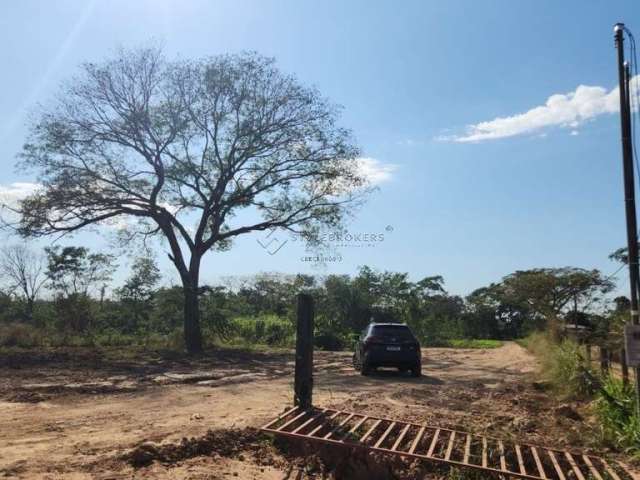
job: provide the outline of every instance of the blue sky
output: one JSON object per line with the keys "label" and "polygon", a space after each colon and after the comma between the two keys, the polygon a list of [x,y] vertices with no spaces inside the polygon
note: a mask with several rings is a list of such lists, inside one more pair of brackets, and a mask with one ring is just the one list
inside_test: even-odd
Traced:
{"label": "blue sky", "polygon": [[[336,249],[341,261],[318,264],[304,261],[305,251],[291,240],[272,256],[252,236],[239,239],[231,252],[209,254],[202,269],[204,281],[262,271],[333,273],[354,273],[359,265],[409,272],[414,279],[436,274],[444,275],[448,290],[462,295],[518,269],[570,265],[612,272],[617,268],[606,256],[625,242],[619,132],[614,89],[617,83],[612,25],[622,20],[640,37],[640,4],[636,1],[402,1],[157,1],[13,1],[3,6],[0,33],[3,70],[0,95],[0,194],[13,195],[21,188],[15,182],[34,182],[32,175],[14,171],[15,156],[25,138],[27,113],[54,93],[61,81],[73,75],[80,61],[100,61],[120,46],[136,46],[155,38],[163,43],[168,56],[194,57],[252,49],[276,58],[280,67],[344,106],[342,123],[353,130],[380,181],[378,189],[347,229],[353,234],[384,234],[384,241],[358,248],[356,240]],[[107,241],[83,233],[69,242],[104,249]],[[173,275],[172,268],[159,250],[163,273]],[[125,258],[118,278],[126,274]],[[277,233],[280,243],[288,237]]]}

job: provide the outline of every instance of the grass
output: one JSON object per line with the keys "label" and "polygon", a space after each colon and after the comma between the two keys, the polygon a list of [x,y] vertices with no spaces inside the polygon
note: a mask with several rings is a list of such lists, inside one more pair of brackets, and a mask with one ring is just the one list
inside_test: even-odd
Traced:
{"label": "grass", "polygon": [[501,347],[505,343],[499,340],[485,339],[447,339],[443,338],[439,339],[428,338],[421,341],[422,346],[427,348],[431,347],[442,348],[453,348],[476,349],[492,349]]}
{"label": "grass", "polygon": [[498,348],[503,346],[503,342],[498,340],[484,339],[452,339],[447,341],[449,347],[454,348],[460,348],[483,349],[491,349]]}
{"label": "grass", "polygon": [[[178,351],[183,349],[183,333],[181,327],[169,333],[143,331],[132,333],[123,333],[114,329],[105,329],[80,333],[61,331],[19,323],[0,324],[0,348],[45,348],[68,347],[107,348],[120,347],[138,349],[166,349]],[[295,327],[290,320],[272,315],[264,315],[257,317],[237,317],[230,320],[227,334],[222,336],[203,327],[203,338],[206,346],[216,348],[235,348],[262,352],[295,348]],[[498,340],[484,339],[432,339],[421,342],[426,347],[489,349],[501,347],[504,343]],[[315,336],[318,350],[350,350],[355,340],[349,337],[344,338],[332,333],[321,332]]]}
{"label": "grass", "polygon": [[281,318],[275,315],[263,315],[258,317],[237,317],[231,320],[230,331],[230,335],[222,342],[234,345],[240,345],[244,346],[257,345],[267,345],[273,347],[292,347],[295,343],[295,328],[292,322],[285,318]]}
{"label": "grass", "polygon": [[565,339],[558,343],[553,341],[548,334],[537,332],[518,342],[534,354],[538,359],[541,367],[540,375],[549,385],[553,393],[561,399],[582,400],[590,401],[590,407],[594,414],[598,424],[599,436],[598,442],[602,445],[631,455],[636,459],[640,459],[640,418],[637,414],[633,388],[623,385],[622,381],[610,375],[603,377],[587,363],[584,348],[573,341]]}
{"label": "grass", "polygon": [[598,390],[601,383],[600,375],[588,365],[582,347],[574,341],[566,339],[559,343],[555,342],[545,333],[537,332],[518,342],[533,353],[537,358],[540,364],[540,374],[544,381],[548,383],[557,396],[564,399],[574,400],[591,398]]}
{"label": "grass", "polygon": [[635,393],[632,385],[624,385],[620,379],[608,376],[604,381],[595,404],[595,411],[601,427],[602,442],[613,447],[627,452],[640,460],[640,417],[637,415]]}

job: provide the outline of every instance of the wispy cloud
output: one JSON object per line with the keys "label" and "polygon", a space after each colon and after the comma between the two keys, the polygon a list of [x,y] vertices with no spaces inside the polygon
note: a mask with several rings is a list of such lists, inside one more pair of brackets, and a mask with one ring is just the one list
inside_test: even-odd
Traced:
{"label": "wispy cloud", "polygon": [[389,181],[392,177],[394,172],[397,170],[398,166],[394,164],[383,163],[376,159],[368,157],[363,157],[358,159],[358,167],[360,174],[366,178],[371,185],[377,185]]}
{"label": "wispy cloud", "polygon": [[414,147],[423,145],[425,143],[421,140],[418,140],[410,138],[406,138],[397,141],[396,144],[403,147]]}
{"label": "wispy cloud", "polygon": [[12,208],[17,206],[19,201],[36,191],[41,185],[37,183],[21,182],[17,182],[5,185],[0,184],[0,206],[7,206]]}
{"label": "wispy cloud", "polygon": [[0,224],[12,224],[18,221],[18,217],[14,211],[19,207],[19,202],[23,199],[37,191],[41,186],[40,184],[27,182],[17,182],[5,185],[0,184]]}
{"label": "wispy cloud", "polygon": [[[577,135],[577,128],[585,122],[601,115],[614,113],[619,110],[619,98],[618,87],[610,90],[600,86],[590,86],[580,85],[573,91],[568,93],[551,95],[544,104],[530,109],[525,112],[506,117],[498,117],[494,119],[467,126],[463,134],[437,137],[437,140],[459,142],[457,143],[479,142],[535,133],[554,127],[571,129],[571,135]],[[637,92],[640,85],[640,76],[632,78],[631,85],[632,92]]]}

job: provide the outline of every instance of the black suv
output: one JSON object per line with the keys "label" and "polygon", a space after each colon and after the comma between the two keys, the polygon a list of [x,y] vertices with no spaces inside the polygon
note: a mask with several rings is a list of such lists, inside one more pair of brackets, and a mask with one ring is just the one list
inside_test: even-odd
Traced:
{"label": "black suv", "polygon": [[414,377],[419,377],[421,373],[421,352],[419,342],[406,324],[392,323],[371,323],[363,331],[356,344],[353,359],[354,368],[358,369],[362,375],[366,375],[373,369],[377,367],[396,367],[402,372],[410,370]]}

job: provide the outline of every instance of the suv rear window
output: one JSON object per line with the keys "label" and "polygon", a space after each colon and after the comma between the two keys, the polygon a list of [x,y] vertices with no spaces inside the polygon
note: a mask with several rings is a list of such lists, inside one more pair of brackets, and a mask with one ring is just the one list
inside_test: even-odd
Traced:
{"label": "suv rear window", "polygon": [[397,337],[405,339],[413,339],[413,335],[408,327],[404,325],[385,325],[383,326],[373,326],[372,331],[372,335],[384,337]]}

